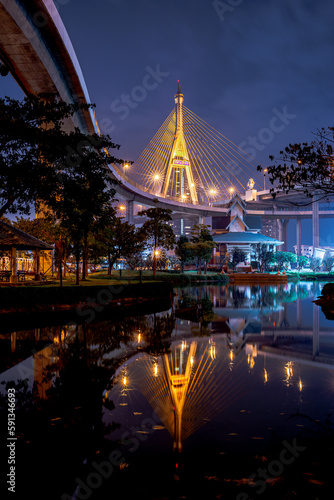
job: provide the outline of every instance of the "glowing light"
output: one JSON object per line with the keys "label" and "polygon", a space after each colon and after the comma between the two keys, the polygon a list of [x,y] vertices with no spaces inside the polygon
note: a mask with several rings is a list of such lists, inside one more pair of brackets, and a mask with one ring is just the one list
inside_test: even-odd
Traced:
{"label": "glowing light", "polygon": [[137,338],[138,341],[138,345],[141,341],[141,335],[139,332],[138,336],[138,340]]}
{"label": "glowing light", "polygon": [[158,367],[157,363],[155,363],[153,368],[154,372],[154,376],[157,377],[158,375]]}
{"label": "glowing light", "polygon": [[154,176],[154,180],[156,181],[160,180],[160,175],[159,174],[155,174]]}
{"label": "glowing light", "polygon": [[232,188],[229,188],[229,192],[232,194],[234,191],[234,187],[230,187]]}
{"label": "glowing light", "polygon": [[234,353],[232,348],[230,351],[230,355],[229,356],[231,361],[233,361],[234,357]]}
{"label": "glowing light", "polygon": [[302,391],[303,387],[302,381],[300,377],[299,380],[298,386],[300,391]]}
{"label": "glowing light", "polygon": [[293,377],[293,363],[289,361],[285,366],[286,375],[286,379],[287,381]]}
{"label": "glowing light", "polygon": [[264,369],[264,382],[267,383],[268,379],[268,374],[266,369]]}
{"label": "glowing light", "polygon": [[211,195],[215,195],[216,194],[216,190],[212,189],[210,189],[209,194]]}
{"label": "glowing light", "polygon": [[127,384],[127,377],[125,376],[123,376],[123,385],[126,386]]}
{"label": "glowing light", "polygon": [[190,358],[190,363],[191,367],[192,367],[194,363],[194,359],[192,355]]}
{"label": "glowing light", "polygon": [[159,251],[157,250],[155,250],[154,253],[157,257],[159,255]]}
{"label": "glowing light", "polygon": [[126,208],[124,205],[120,205],[122,206],[119,206],[119,210],[123,211],[127,209]]}
{"label": "glowing light", "polygon": [[252,368],[253,370],[253,368],[255,364],[255,362],[254,357],[249,354],[248,353],[247,362],[249,366],[251,370]]}

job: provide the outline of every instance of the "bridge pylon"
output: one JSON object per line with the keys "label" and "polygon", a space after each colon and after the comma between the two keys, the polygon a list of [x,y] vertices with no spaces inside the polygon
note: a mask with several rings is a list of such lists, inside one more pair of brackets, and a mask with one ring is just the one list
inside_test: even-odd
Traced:
{"label": "bridge pylon", "polygon": [[178,90],[174,97],[175,99],[176,121],[174,139],[165,177],[161,189],[162,196],[167,197],[169,196],[179,198],[186,200],[189,193],[192,203],[197,203],[198,201],[197,193],[191,167],[190,159],[187,150],[183,129],[183,101],[184,97],[181,91],[180,83],[178,80]]}

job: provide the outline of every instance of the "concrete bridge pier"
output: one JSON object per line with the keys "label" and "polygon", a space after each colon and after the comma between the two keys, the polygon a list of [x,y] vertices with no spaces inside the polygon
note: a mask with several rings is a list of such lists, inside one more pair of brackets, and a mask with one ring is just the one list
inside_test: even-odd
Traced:
{"label": "concrete bridge pier", "polygon": [[279,239],[280,241],[284,241],[284,243],[280,248],[281,251],[287,251],[287,231],[289,220],[290,219],[277,219],[279,232]]}
{"label": "concrete bridge pier", "polygon": [[300,256],[301,254],[301,220],[302,219],[298,218],[296,220],[296,239],[297,251],[297,255]]}
{"label": "concrete bridge pier", "polygon": [[128,200],[126,207],[126,220],[129,224],[133,224],[134,222],[134,201],[132,200]]}
{"label": "concrete bridge pier", "polygon": [[312,220],[312,225],[313,243],[313,247],[319,247],[319,203],[320,202],[316,201],[316,197],[313,197],[313,201]]}

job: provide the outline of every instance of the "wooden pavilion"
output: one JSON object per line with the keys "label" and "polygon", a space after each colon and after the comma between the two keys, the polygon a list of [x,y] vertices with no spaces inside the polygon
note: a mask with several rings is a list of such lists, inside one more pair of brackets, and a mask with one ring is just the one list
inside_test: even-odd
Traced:
{"label": "wooden pavilion", "polygon": [[20,230],[5,222],[0,220],[0,251],[7,250],[5,251],[10,251],[10,283],[18,283],[17,258],[16,251],[23,250],[30,250],[34,251],[35,269],[35,280],[39,282],[41,278],[40,263],[40,250],[53,250],[53,246],[21,230]]}

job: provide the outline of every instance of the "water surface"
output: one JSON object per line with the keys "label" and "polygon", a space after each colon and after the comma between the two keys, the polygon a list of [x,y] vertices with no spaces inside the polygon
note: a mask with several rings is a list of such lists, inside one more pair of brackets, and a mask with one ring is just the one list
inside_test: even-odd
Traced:
{"label": "water surface", "polygon": [[333,457],[333,433],[334,345],[333,324],[312,301],[320,295],[322,284],[306,282],[275,286],[206,286],[177,289],[173,308],[152,315],[82,324],[75,323],[26,331],[5,333],[1,336],[0,375],[3,409],[8,387],[15,387],[17,400],[17,477],[19,494],[34,491],[35,498],[141,498],[149,499],[178,498],[222,498],[244,500],[249,498],[306,499],[332,499],[331,464]]}

